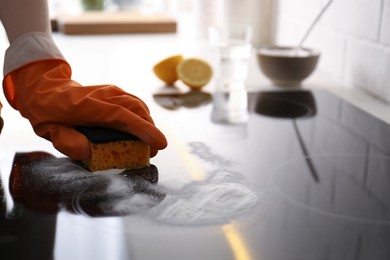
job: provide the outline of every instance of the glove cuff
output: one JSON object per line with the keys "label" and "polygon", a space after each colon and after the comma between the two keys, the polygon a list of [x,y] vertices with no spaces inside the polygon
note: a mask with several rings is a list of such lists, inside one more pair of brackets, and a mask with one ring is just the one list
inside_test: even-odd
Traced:
{"label": "glove cuff", "polygon": [[27,64],[38,60],[53,59],[65,59],[57,47],[50,33],[36,32],[31,32],[22,35],[13,42],[6,51],[4,61],[4,65],[3,72],[5,76],[14,70],[22,66]]}

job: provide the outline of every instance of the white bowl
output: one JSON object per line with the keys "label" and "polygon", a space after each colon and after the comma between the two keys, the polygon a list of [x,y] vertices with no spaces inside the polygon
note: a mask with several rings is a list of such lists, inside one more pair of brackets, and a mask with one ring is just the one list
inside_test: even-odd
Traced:
{"label": "white bowl", "polygon": [[272,46],[270,47],[263,47],[258,49],[257,54],[257,58],[259,66],[264,75],[270,79],[273,84],[280,86],[299,86],[303,80],[312,74],[316,67],[320,56],[320,51],[309,48],[303,48],[280,46]]}

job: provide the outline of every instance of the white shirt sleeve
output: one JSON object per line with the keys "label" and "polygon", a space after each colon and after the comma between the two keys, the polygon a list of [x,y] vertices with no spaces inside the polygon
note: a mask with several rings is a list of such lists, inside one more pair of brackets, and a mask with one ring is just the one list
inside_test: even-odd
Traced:
{"label": "white shirt sleeve", "polygon": [[50,33],[37,32],[25,33],[14,41],[12,43],[6,51],[4,59],[4,65],[3,72],[5,76],[14,70],[22,66],[35,61],[49,59],[64,59],[62,54],[56,45]]}

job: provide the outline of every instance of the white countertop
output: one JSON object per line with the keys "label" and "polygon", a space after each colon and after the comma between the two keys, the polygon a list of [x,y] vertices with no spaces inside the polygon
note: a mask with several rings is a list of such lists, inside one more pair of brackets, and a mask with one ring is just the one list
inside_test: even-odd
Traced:
{"label": "white countertop", "polygon": [[[142,98],[147,102],[151,101],[151,94],[164,84],[155,77],[152,71],[153,65],[161,59],[174,54],[181,53],[186,57],[193,56],[201,57],[212,62],[212,52],[205,41],[188,38],[189,33],[185,37],[178,34],[144,34],[122,35],[86,36],[68,36],[61,34],[54,34],[55,41],[72,67],[74,79],[84,85],[105,84],[114,84]],[[327,89],[343,98],[369,113],[390,124],[390,105],[383,102],[369,95],[362,90],[343,85],[338,81],[330,77],[324,72],[318,70],[303,83],[302,88],[306,89],[319,88]],[[249,91],[270,90],[283,90],[283,88],[273,86],[259,70],[255,56],[252,57],[247,85]],[[205,89],[209,91],[213,91],[213,81]],[[4,96],[1,96],[2,104],[7,106]],[[179,88],[185,87],[178,83]]]}
{"label": "white countertop", "polygon": [[[142,93],[135,93],[147,99],[147,92],[153,92],[157,87],[163,85],[152,73],[152,66],[161,59],[174,54],[180,53],[187,57],[192,56],[198,56],[212,62],[213,54],[206,41],[195,39],[189,39],[190,33],[185,35],[171,34],[121,35],[101,36],[67,36],[59,34],[55,35],[56,41],[73,67],[74,78],[85,84],[93,84],[112,83],[124,88],[131,85],[145,85]],[[352,103],[367,112],[390,124],[390,105],[368,94],[363,90],[344,85],[324,72],[318,70],[301,85],[303,89],[320,88],[326,89]],[[247,85],[249,91],[270,90],[284,90],[272,85],[259,70],[254,54],[250,66],[250,70]],[[213,81],[205,89],[212,91],[213,87]]]}

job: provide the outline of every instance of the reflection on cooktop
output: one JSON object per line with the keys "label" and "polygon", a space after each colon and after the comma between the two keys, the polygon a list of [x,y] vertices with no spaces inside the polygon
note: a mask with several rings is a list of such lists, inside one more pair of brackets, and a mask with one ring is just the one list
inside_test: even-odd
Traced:
{"label": "reflection on cooktop", "polygon": [[164,199],[165,194],[155,188],[153,183],[157,182],[158,176],[157,168],[152,165],[148,168],[118,172],[114,170],[91,174],[80,166],[67,158],[57,158],[49,154],[41,152],[34,152],[30,153],[16,153],[10,178],[10,191],[15,202],[25,205],[36,211],[51,212],[56,212],[60,209],[65,209],[71,212],[75,212],[91,216],[117,216],[137,213],[154,206]]}
{"label": "reflection on cooktop", "polygon": [[[304,101],[287,97],[296,95],[297,91],[289,91],[279,96],[275,91],[265,103],[270,103],[272,113],[259,111],[258,107],[263,93],[257,93],[252,96],[253,121],[257,122],[255,129],[263,135],[256,135],[257,140],[265,135],[261,144],[266,147],[257,151],[256,165],[260,166],[271,161],[273,166],[268,175],[268,186],[266,212],[269,220],[263,225],[262,237],[256,241],[265,259],[328,259],[332,260],[359,259],[390,259],[390,251],[388,246],[390,242],[390,204],[388,200],[390,190],[389,186],[390,152],[389,146],[390,126],[347,102],[325,91],[312,91],[316,112],[309,116],[306,112],[296,113],[291,107],[292,115],[283,110],[281,114],[275,106],[281,106],[283,102],[275,102],[282,99],[306,105]],[[272,135],[271,141],[266,140]],[[258,177],[257,182],[263,180]]]}
{"label": "reflection on cooktop", "polygon": [[390,178],[388,170],[390,167],[390,157],[346,154],[331,154],[333,155],[314,156],[310,158],[316,168],[319,178],[318,182],[313,181],[310,171],[304,159],[291,161],[284,164],[273,172],[271,178],[271,183],[274,189],[284,198],[288,201],[302,207],[312,210],[317,213],[346,220],[367,222],[381,224],[390,224],[390,202],[388,199],[390,195],[390,186],[386,185],[381,185],[381,183],[389,183]]}
{"label": "reflection on cooktop", "polygon": [[315,168],[312,162],[306,145],[298,126],[297,121],[299,119],[313,117],[317,111],[315,99],[311,91],[301,90],[297,91],[283,91],[277,92],[271,91],[258,93],[255,104],[254,110],[257,114],[270,117],[285,119],[291,119],[294,129],[295,135],[299,143],[307,165],[314,180],[319,182],[319,177]]}
{"label": "reflection on cooktop", "polygon": [[309,91],[302,90],[300,91],[282,91],[278,92],[272,91],[266,92],[262,92],[257,95],[254,111],[258,114],[278,118],[297,118],[314,116],[316,113],[316,105],[315,100],[313,94]]}
{"label": "reflection on cooktop", "polygon": [[195,108],[209,104],[211,101],[211,94],[200,90],[191,90],[186,92],[182,92],[174,86],[165,86],[152,95],[156,103],[160,105],[160,106],[169,110],[176,110],[182,108]]}

